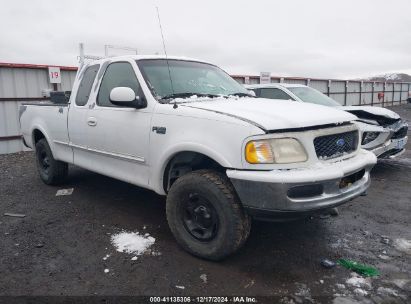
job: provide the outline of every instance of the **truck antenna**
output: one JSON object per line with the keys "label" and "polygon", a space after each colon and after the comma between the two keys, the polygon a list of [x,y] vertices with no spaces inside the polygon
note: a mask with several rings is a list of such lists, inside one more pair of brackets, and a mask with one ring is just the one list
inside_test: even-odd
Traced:
{"label": "truck antenna", "polygon": [[[170,82],[172,93],[174,94],[173,82],[172,80],[170,68],[169,64],[168,57],[166,49],[165,41],[162,28],[160,16],[159,9],[157,5],[156,7],[158,20],[161,34],[163,46],[163,48],[166,58],[166,60],[168,71]],[[174,109],[178,107],[174,98],[174,103],[173,107]]]}

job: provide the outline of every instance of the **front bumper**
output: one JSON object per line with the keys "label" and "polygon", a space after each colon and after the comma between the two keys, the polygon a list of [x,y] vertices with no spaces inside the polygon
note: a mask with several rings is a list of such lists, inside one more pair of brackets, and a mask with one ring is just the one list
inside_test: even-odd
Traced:
{"label": "front bumper", "polygon": [[361,149],[357,155],[349,159],[333,163],[322,163],[310,168],[284,170],[256,171],[227,170],[227,175],[231,180],[246,210],[258,211],[259,214],[302,213],[308,213],[337,206],[365,193],[370,184],[370,171],[376,162],[376,155]]}
{"label": "front bumper", "polygon": [[393,139],[387,141],[387,142],[380,146],[371,150],[370,151],[374,153],[378,158],[392,158],[396,157],[400,155],[404,152],[405,148],[405,146],[408,140],[408,136],[403,137],[405,138]]}

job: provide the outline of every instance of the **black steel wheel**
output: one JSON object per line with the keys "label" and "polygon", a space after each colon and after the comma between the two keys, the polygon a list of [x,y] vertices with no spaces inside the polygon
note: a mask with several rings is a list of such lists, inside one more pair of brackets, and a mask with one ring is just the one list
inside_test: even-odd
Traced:
{"label": "black steel wheel", "polygon": [[168,193],[166,209],[169,226],[176,240],[181,247],[195,256],[211,260],[220,260],[237,251],[245,242],[249,235],[251,227],[251,219],[244,211],[237,195],[230,181],[224,174],[210,170],[201,170],[188,173],[176,180]]}
{"label": "black steel wheel", "polygon": [[207,199],[207,198],[197,193],[189,193],[185,201],[180,205],[183,209],[181,213],[184,226],[189,233],[195,238],[200,241],[210,241],[217,235],[219,223],[219,220],[217,212],[211,203]]}
{"label": "black steel wheel", "polygon": [[43,138],[38,141],[35,146],[36,154],[36,161],[38,170],[40,177],[45,184],[52,185],[56,185],[64,182],[68,174],[68,164],[64,162],[55,160],[46,139]]}
{"label": "black steel wheel", "polygon": [[42,149],[38,154],[38,158],[39,164],[41,168],[41,169],[44,173],[48,175],[49,173],[50,163],[50,159],[45,149]]}

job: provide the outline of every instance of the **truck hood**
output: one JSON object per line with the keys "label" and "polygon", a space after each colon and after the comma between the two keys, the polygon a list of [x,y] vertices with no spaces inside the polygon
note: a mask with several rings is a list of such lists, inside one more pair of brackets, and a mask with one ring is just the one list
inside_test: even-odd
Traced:
{"label": "truck hood", "polygon": [[282,100],[278,100],[258,98],[245,98],[230,98],[226,99],[222,98],[192,102],[180,104],[180,106],[189,107],[218,113],[231,116],[251,123],[265,130],[275,130],[301,128],[331,124],[339,124],[355,120],[355,116],[339,109],[306,103],[296,103]]}

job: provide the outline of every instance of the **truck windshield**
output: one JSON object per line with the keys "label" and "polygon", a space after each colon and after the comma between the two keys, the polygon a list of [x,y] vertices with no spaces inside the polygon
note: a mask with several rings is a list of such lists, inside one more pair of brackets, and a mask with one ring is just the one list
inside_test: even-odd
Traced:
{"label": "truck windshield", "polygon": [[200,96],[213,97],[234,95],[241,96],[251,96],[248,91],[222,70],[215,66],[209,64],[191,61],[177,60],[168,60],[169,68],[165,59],[145,59],[136,61],[142,74],[154,97],[158,100],[164,102],[170,99],[177,98],[188,98],[194,95]]}
{"label": "truck windshield", "polygon": [[302,100],[302,101],[326,106],[330,106],[334,107],[341,106],[339,103],[329,97],[318,91],[309,87],[288,87],[287,89],[289,90]]}

